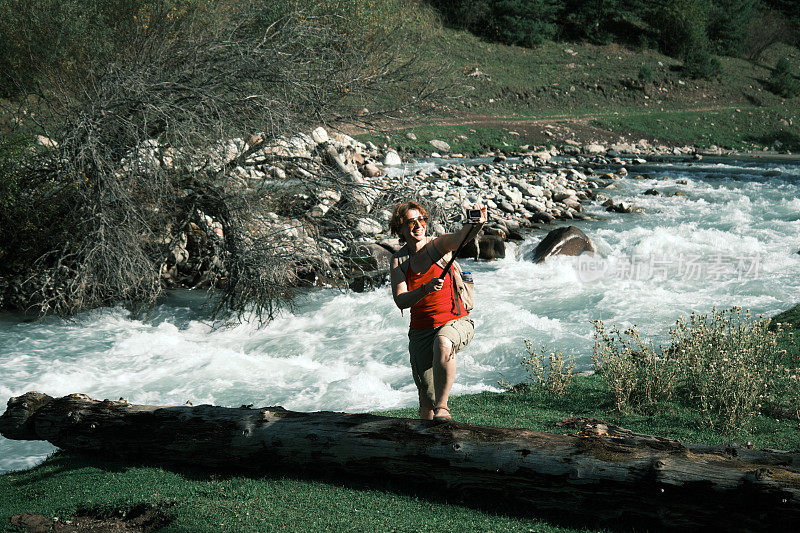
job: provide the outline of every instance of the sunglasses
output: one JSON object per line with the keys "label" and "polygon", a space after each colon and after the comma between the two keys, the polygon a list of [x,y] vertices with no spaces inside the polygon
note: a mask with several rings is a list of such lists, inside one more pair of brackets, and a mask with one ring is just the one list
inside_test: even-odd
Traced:
{"label": "sunglasses", "polygon": [[414,218],[408,219],[404,222],[410,229],[414,228],[418,222],[422,226],[427,226],[428,216],[421,216]]}

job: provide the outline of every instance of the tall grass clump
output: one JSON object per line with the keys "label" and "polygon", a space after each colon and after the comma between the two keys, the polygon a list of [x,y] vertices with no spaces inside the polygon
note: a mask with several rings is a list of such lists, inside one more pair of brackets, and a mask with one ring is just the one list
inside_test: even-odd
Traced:
{"label": "tall grass clump", "polygon": [[615,326],[608,333],[602,321],[595,322],[595,345],[593,357],[595,367],[610,387],[618,410],[650,413],[663,411],[668,402],[677,401],[692,409],[696,409],[709,426],[731,432],[747,426],[754,417],[770,406],[791,404],[798,401],[797,346],[790,335],[788,344],[782,341],[781,327],[770,330],[770,320],[753,318],[748,311],[735,307],[725,310],[679,318],[669,332],[670,344],[665,348],[642,340],[635,326],[621,332]]}
{"label": "tall grass clump", "polygon": [[535,348],[530,340],[526,338],[525,343],[527,355],[522,358],[521,363],[527,374],[533,387],[555,396],[563,396],[567,391],[574,378],[574,357],[570,355],[565,355],[560,351],[549,350],[544,346],[540,349]]}

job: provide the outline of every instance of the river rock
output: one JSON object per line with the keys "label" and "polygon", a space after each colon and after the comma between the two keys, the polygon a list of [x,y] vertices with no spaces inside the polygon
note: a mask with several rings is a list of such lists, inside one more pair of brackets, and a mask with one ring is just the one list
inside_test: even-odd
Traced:
{"label": "river rock", "polygon": [[478,250],[479,248],[479,258],[487,260],[501,259],[505,257],[505,242],[502,237],[495,235],[484,235],[479,238]]}
{"label": "river rock", "polygon": [[508,213],[514,213],[515,211],[513,204],[506,200],[501,200],[499,204],[500,209]]}
{"label": "river rock", "polygon": [[363,217],[358,220],[355,228],[355,232],[364,235],[375,235],[380,234],[383,230],[383,226],[372,218]]}
{"label": "river rock", "polygon": [[591,143],[583,146],[583,151],[588,154],[604,154],[606,150],[604,146],[598,143]]}
{"label": "river rock", "polygon": [[383,166],[398,166],[402,165],[402,160],[397,152],[393,150],[389,150],[385,155],[383,161]]}
{"label": "river rock", "polygon": [[518,189],[514,188],[505,188],[500,191],[508,200],[515,204],[520,204],[523,200],[523,194]]}
{"label": "river rock", "polygon": [[49,149],[54,149],[59,147],[58,142],[48,137],[46,137],[38,134],[35,138],[36,143],[39,145]]}
{"label": "river rock", "polygon": [[377,243],[364,243],[356,246],[349,253],[350,257],[356,265],[365,270],[373,270],[380,269],[386,272],[390,265],[392,253],[388,248]]}
{"label": "river rock", "polygon": [[561,203],[570,209],[579,212],[583,210],[583,207],[578,198],[574,196],[570,196],[560,201]]}
{"label": "river rock", "polygon": [[534,213],[530,218],[531,222],[536,223],[541,223],[552,224],[555,220],[553,216],[549,213],[545,211]]}
{"label": "river rock", "polygon": [[451,149],[450,145],[447,142],[436,139],[429,141],[430,143],[438,152],[449,153]]}
{"label": "river rock", "polygon": [[528,199],[523,201],[523,205],[525,208],[533,213],[542,212],[546,212],[546,207],[543,203]]}
{"label": "river rock", "polygon": [[330,206],[323,204],[318,204],[311,208],[309,213],[312,217],[317,218],[323,217],[329,210]]}
{"label": "river rock", "polygon": [[312,131],[311,137],[315,143],[320,144],[325,143],[329,141],[329,137],[326,130],[322,127],[318,127]]}
{"label": "river rock", "polygon": [[381,169],[374,163],[370,162],[371,163],[367,163],[361,167],[361,171],[364,176],[372,178],[379,177],[385,175],[385,172]]}
{"label": "river rock", "polygon": [[533,251],[527,259],[535,263],[540,263],[548,257],[555,255],[565,255],[574,256],[586,252],[595,252],[594,247],[590,240],[581,230],[574,226],[568,226],[554,229],[546,235]]}

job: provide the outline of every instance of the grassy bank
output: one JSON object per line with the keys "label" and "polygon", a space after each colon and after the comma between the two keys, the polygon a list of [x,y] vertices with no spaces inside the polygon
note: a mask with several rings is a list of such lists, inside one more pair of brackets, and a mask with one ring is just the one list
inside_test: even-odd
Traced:
{"label": "grassy bank", "polygon": [[783,106],[763,107],[748,106],[723,110],[695,111],[672,111],[636,112],[624,115],[608,116],[594,120],[593,124],[603,128],[629,135],[654,135],[664,142],[671,145],[693,144],[703,148],[715,145],[725,148],[739,150],[758,150],[766,147],[781,151],[789,150],[793,152],[800,150],[800,125],[797,110],[791,110]]}
{"label": "grassy bank", "polygon": [[800,153],[800,113],[782,106],[762,107],[749,105],[715,110],[650,110],[628,109],[612,112],[533,119],[488,117],[479,119],[463,119],[464,124],[421,125],[377,133],[361,134],[358,139],[414,156],[427,155],[437,150],[429,143],[434,139],[443,140],[450,145],[452,154],[477,155],[492,151],[514,152],[562,144],[568,139],[583,143],[598,141],[609,145],[619,142],[635,143],[641,138],[645,138],[653,145],[682,146],[687,145],[705,149],[713,146],[744,152],[759,152],[765,150],[780,153]]}
{"label": "grassy bank", "polygon": [[[786,99],[770,91],[770,75],[780,59],[785,57],[794,73],[800,72],[800,49],[779,43],[769,48],[758,62],[735,57],[720,57],[722,76],[709,80],[688,78],[682,68],[682,62],[652,49],[623,46],[619,44],[596,45],[585,43],[546,42],[533,49],[489,43],[465,31],[441,28],[428,52],[451,64],[455,86],[447,101],[424,118],[404,114],[385,124],[390,140],[383,134],[367,135],[363,139],[415,154],[434,151],[426,141],[436,137],[449,143],[454,153],[476,154],[490,150],[513,150],[515,146],[557,144],[571,138],[581,141],[619,142],[623,137],[634,141],[642,137],[670,145],[695,144],[701,148],[713,145],[742,150],[800,151],[800,96]],[[646,81],[639,78],[642,68],[650,73]],[[417,142],[404,137],[409,132],[419,137]]]}
{"label": "grassy bank", "polygon": [[[395,483],[381,480],[347,481],[316,473],[279,472],[259,477],[199,470],[154,468],[58,454],[34,469],[0,475],[0,526],[10,530],[8,519],[17,513],[35,513],[63,521],[88,520],[84,517],[106,518],[137,515],[144,509],[157,510],[165,522],[164,531],[367,531],[376,530],[417,531],[422,523],[430,531],[474,530],[483,531],[581,531],[577,527],[541,519],[501,505],[460,501],[457,495],[439,493],[434,486],[426,490],[410,491]],[[685,442],[717,444],[731,442],[752,442],[758,448],[800,449],[800,434],[797,421],[757,416],[747,428],[734,435],[723,434],[704,425],[697,411],[676,401],[654,416],[617,412],[607,385],[599,376],[578,377],[562,398],[536,390],[520,393],[484,393],[453,398],[450,405],[457,420],[465,423],[524,428],[549,432],[565,432],[557,423],[568,417],[593,417],[642,433],[657,434]],[[800,305],[775,318],[792,326],[783,336],[785,343],[789,332],[800,332]],[[380,414],[403,417],[415,417],[415,410],[410,408]]]}

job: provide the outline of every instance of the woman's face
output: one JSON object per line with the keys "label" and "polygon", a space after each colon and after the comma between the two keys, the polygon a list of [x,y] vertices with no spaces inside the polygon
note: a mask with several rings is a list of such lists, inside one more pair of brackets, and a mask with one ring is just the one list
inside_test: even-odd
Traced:
{"label": "woman's face", "polygon": [[421,241],[425,239],[427,224],[427,220],[423,220],[424,216],[416,209],[413,208],[408,210],[404,218],[404,223],[402,229],[406,242],[410,243]]}

